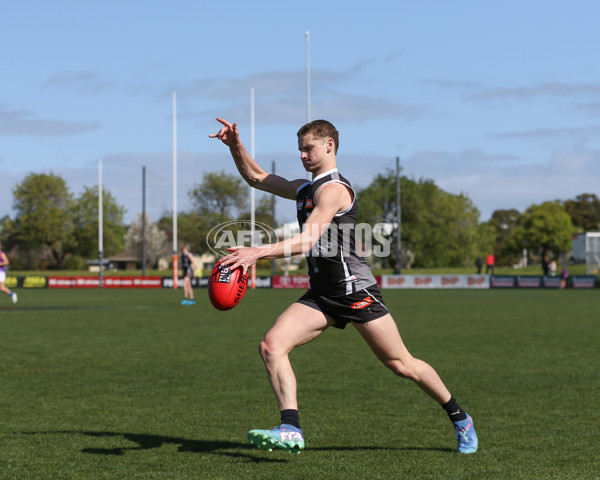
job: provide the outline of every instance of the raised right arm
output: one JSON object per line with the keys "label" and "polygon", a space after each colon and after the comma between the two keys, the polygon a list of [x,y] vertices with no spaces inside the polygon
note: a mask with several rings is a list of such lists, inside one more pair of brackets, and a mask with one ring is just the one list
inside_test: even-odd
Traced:
{"label": "raised right arm", "polygon": [[296,199],[296,194],[299,187],[308,181],[300,179],[294,180],[288,180],[280,176],[268,173],[258,165],[248,152],[240,139],[237,123],[232,124],[221,118],[216,118],[223,126],[218,133],[209,135],[210,138],[218,138],[229,147],[232,156],[241,175],[248,184],[253,187],[289,199]]}

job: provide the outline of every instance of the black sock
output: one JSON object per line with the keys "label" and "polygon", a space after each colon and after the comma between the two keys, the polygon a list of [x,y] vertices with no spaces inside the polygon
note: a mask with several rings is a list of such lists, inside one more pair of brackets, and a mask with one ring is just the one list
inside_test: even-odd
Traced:
{"label": "black sock", "polygon": [[300,429],[299,414],[298,410],[292,409],[281,410],[281,424],[288,424]]}
{"label": "black sock", "polygon": [[448,415],[451,421],[454,422],[465,420],[467,416],[466,412],[461,408],[452,396],[451,399],[445,404],[441,405]]}

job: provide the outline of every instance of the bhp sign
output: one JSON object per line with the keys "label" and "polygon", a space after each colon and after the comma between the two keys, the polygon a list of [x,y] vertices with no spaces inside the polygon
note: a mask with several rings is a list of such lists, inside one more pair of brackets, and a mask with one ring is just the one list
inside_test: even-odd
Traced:
{"label": "bhp sign", "polygon": [[385,287],[390,288],[398,287],[402,287],[406,281],[405,277],[399,276],[388,276],[386,277],[387,281]]}
{"label": "bhp sign", "polygon": [[272,279],[272,288],[279,289],[288,289],[297,288],[306,289],[310,288],[309,276],[300,275],[298,276],[274,276]]}
{"label": "bhp sign", "polygon": [[487,282],[488,284],[488,279],[486,277],[482,276],[469,276],[468,279],[468,283],[469,287],[481,287],[485,288],[484,286]]}
{"label": "bhp sign", "polygon": [[455,275],[451,276],[443,275],[382,275],[381,288],[432,289],[486,289],[490,288],[489,277],[486,275]]}

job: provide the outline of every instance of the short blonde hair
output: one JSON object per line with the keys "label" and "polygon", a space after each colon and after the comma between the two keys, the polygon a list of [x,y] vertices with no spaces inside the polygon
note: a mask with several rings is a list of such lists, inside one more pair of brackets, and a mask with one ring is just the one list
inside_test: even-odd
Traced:
{"label": "short blonde hair", "polygon": [[337,154],[339,143],[339,133],[333,124],[325,120],[315,120],[303,125],[297,133],[297,137],[299,138],[304,136],[310,134],[319,139],[326,138],[330,138],[334,140],[335,148],[335,153]]}

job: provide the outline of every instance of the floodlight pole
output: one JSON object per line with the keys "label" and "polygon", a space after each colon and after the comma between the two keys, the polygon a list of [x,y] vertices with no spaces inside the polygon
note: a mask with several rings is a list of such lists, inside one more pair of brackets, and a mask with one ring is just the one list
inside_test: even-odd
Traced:
{"label": "floodlight pole", "polygon": [[[310,31],[305,31],[306,43],[306,105],[306,121],[308,124],[311,120],[311,79],[310,56]],[[311,180],[312,176],[310,172],[306,171],[307,180]]]}
{"label": "floodlight pole", "polygon": [[402,262],[401,253],[401,194],[400,171],[400,158],[398,155],[396,158],[396,200],[397,226],[396,231],[397,241],[396,260],[396,264],[394,270],[394,274],[401,274],[401,260]]}
{"label": "floodlight pole", "polygon": [[[272,227],[274,232],[275,230],[275,225],[276,227],[275,218],[275,212],[276,208],[275,204],[276,198],[275,194],[272,194]],[[273,278],[276,275],[277,271],[276,259],[272,259],[272,274]],[[275,161],[272,161],[272,174],[275,175]]]}
{"label": "floodlight pole", "polygon": [[172,108],[173,124],[173,150],[172,154],[173,158],[173,231],[173,255],[172,259],[173,263],[173,288],[178,289],[178,266],[177,243],[177,126],[176,117],[177,113],[176,106],[176,92],[174,91],[172,95],[172,100],[173,104]]}
{"label": "floodlight pole", "polygon": [[102,160],[99,160],[98,165],[98,253],[99,275],[99,288],[103,288],[103,193],[102,186],[103,182],[102,173]]}
{"label": "floodlight pole", "polygon": [[[251,87],[251,157],[255,160],[255,104],[254,87]],[[251,231],[251,246],[255,247],[255,188],[250,186],[251,206],[251,223],[250,227]],[[254,263],[250,269],[250,285],[253,290],[256,286],[256,266]]]}
{"label": "floodlight pole", "polygon": [[311,121],[311,80],[310,57],[310,31],[305,31],[306,43],[306,64],[307,86],[306,84],[307,90],[307,103],[306,107],[307,119],[307,123]]}
{"label": "floodlight pole", "polygon": [[147,252],[146,237],[146,168],[147,167],[143,166],[142,171],[142,276],[146,276],[146,256]]}

